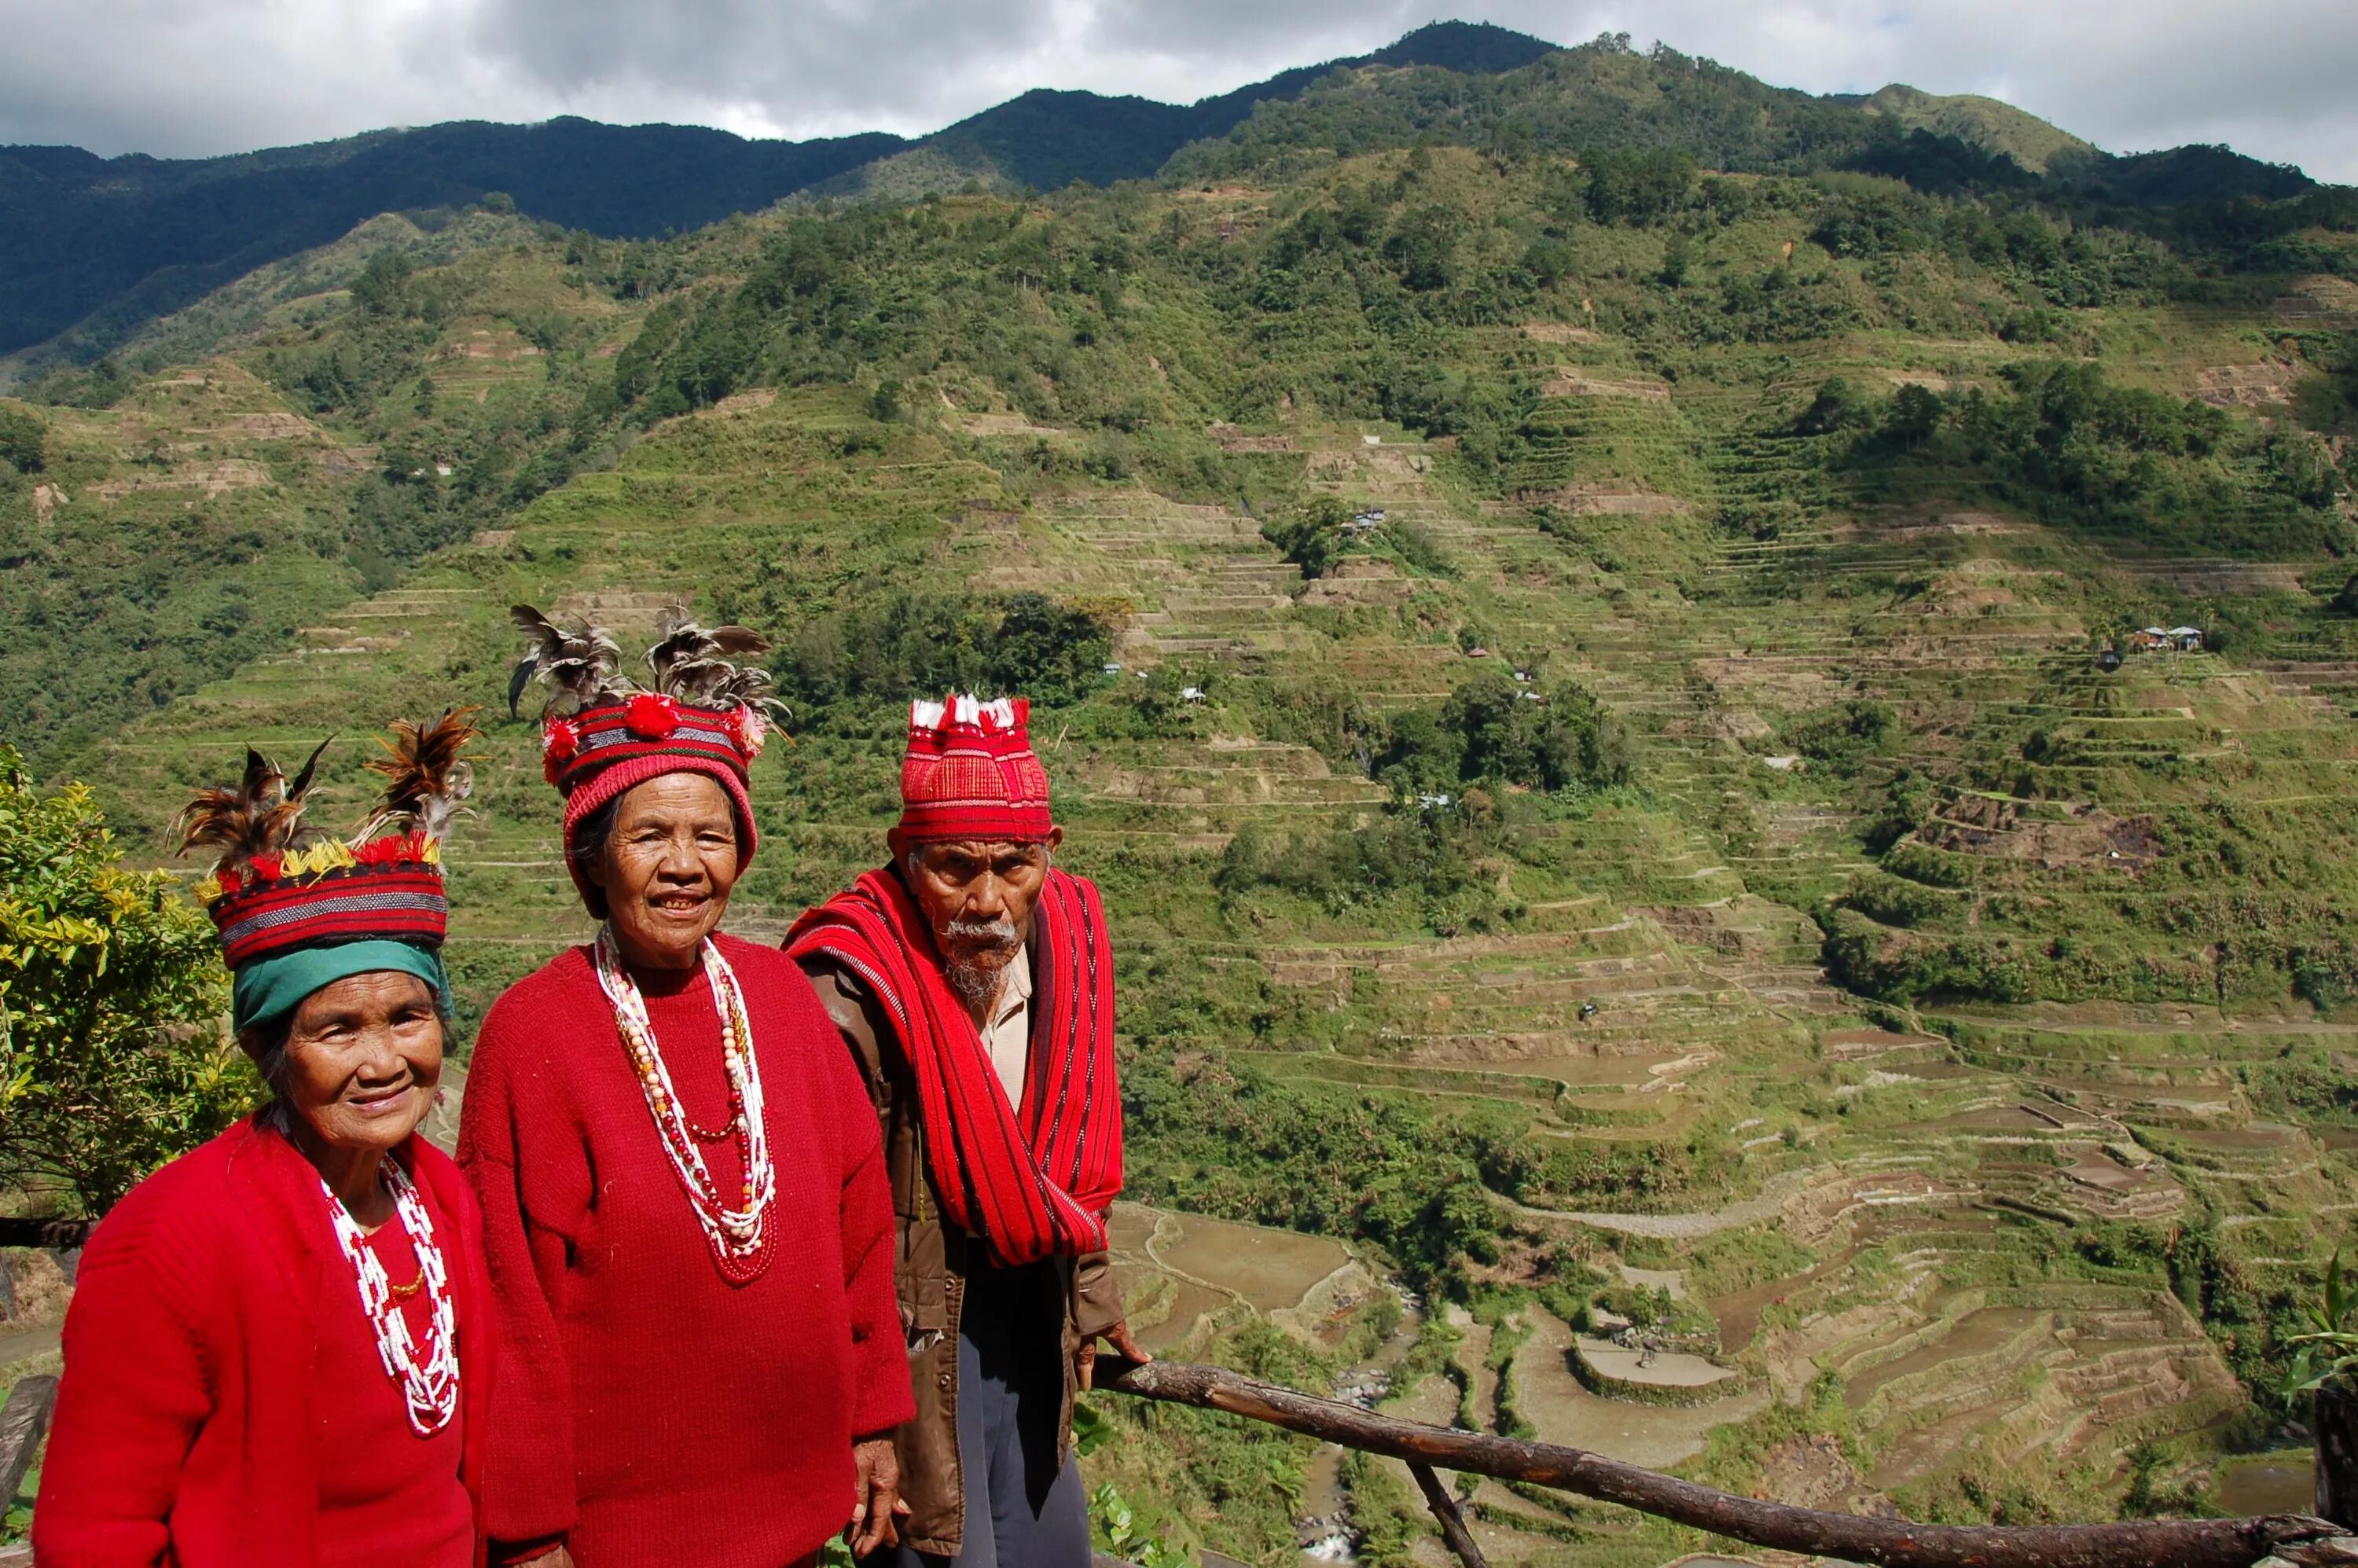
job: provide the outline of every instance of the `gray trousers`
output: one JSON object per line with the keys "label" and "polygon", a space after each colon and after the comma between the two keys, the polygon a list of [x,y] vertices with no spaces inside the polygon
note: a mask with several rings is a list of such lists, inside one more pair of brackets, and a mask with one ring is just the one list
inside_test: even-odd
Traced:
{"label": "gray trousers", "polygon": [[1029,1270],[979,1270],[969,1276],[960,1327],[957,1418],[965,1514],[962,1551],[946,1558],[900,1547],[867,1560],[888,1568],[1091,1568],[1087,1496],[1077,1463],[1070,1454],[1059,1465],[1057,1448],[1065,1374],[1059,1323],[1038,1310],[1042,1293]]}

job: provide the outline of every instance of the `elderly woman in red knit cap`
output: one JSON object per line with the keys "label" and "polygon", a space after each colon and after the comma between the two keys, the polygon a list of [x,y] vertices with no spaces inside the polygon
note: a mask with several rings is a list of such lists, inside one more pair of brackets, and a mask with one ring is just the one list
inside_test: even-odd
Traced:
{"label": "elderly woman in red knit cap", "polygon": [[768,676],[731,660],[768,645],[742,628],[705,629],[667,616],[641,690],[621,679],[616,644],[593,628],[562,629],[519,607],[533,649],[519,666],[511,698],[537,670],[557,690],[543,724],[546,776],[563,792],[566,862],[600,932],[506,991],[485,1020],[471,1063],[459,1153],[481,1196],[503,1346],[488,1441],[486,1505],[495,1562],[593,1567],[785,1568],[808,1562],[839,1530],[862,1555],[894,1539],[896,1473],[889,1434],[912,1409],[892,1293],[892,1216],[874,1113],[825,1011],[784,955],[717,933],[733,884],[757,848],[746,778],[767,730]]}
{"label": "elderly woman in red knit cap", "polygon": [[448,1012],[439,838],[469,780],[459,751],[473,732],[461,714],[395,730],[385,803],[356,840],[310,838],[302,822],[313,766],[292,781],[253,752],[241,786],[205,791],[184,815],[185,843],[222,851],[200,892],[207,896],[233,979],[233,1023],[275,1098],[261,1112],[143,1181],[100,1224],[84,1255],[64,1332],[65,1366],[32,1533],[43,1568],[235,1568],[262,1563],[315,1568],[472,1568],[481,1561],[479,1498],[492,1337],[475,1203],[455,1164],[413,1134],[436,1098]]}

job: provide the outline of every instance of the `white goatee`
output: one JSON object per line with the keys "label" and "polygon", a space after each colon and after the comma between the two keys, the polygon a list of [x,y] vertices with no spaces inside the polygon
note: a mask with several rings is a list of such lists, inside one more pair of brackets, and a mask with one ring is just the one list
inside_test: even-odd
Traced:
{"label": "white goatee", "polygon": [[952,920],[941,934],[946,979],[953,990],[979,1019],[987,1019],[1005,989],[1008,967],[1020,946],[1019,935],[1011,919],[1002,916],[995,921]]}

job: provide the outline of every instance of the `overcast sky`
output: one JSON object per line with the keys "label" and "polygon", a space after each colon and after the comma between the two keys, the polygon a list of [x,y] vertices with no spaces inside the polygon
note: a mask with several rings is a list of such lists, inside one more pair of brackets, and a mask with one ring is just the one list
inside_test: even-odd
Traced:
{"label": "overcast sky", "polygon": [[1492,21],[1569,45],[1617,29],[1813,92],[1866,91],[1898,80],[1934,92],[1981,92],[2003,98],[2118,152],[2217,140],[2329,179],[2358,182],[2358,0],[1494,0],[1460,5],[1430,0],[0,0],[0,143],[76,144],[99,152],[200,156],[341,136],[373,127],[462,118],[530,121],[569,113],[609,121],[709,124],[749,135],[801,137],[875,129],[921,135],[1034,86],[1094,89],[1187,103],[1293,66],[1365,51],[1438,16]]}

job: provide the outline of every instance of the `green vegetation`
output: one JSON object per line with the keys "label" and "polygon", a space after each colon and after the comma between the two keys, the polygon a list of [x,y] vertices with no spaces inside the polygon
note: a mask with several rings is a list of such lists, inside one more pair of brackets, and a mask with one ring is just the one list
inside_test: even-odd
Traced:
{"label": "green vegetation", "polygon": [[2313,555],[2351,544],[2334,503],[2341,478],[2325,443],[2303,432],[2241,429],[2217,406],[2109,384],[2101,365],[2047,363],[2006,366],[2004,393],[1994,396],[1976,389],[1942,394],[1910,384],[1879,405],[1863,406],[1855,389],[1837,380],[1821,388],[1799,427],[1811,435],[1855,427],[1859,432],[1840,461],[1866,474],[1868,492],[1899,498],[1936,487],[1953,492],[1980,489],[2057,523],[2105,533],[2150,548],[2245,553],[2268,557]]}
{"label": "green vegetation", "polygon": [[1406,1098],[1356,1096],[1287,1083],[1254,1068],[1211,1061],[1174,1074],[1147,1057],[1128,1066],[1124,1106],[1130,1134],[1145,1152],[1130,1172],[1130,1189],[1144,1202],[1177,1202],[1215,1216],[1367,1240],[1381,1248],[1417,1289],[1446,1284],[1464,1261],[1495,1262],[1513,1225],[1492,1203],[1490,1194],[1557,1206],[1593,1204],[1645,1208],[1684,1195],[1709,1179],[1713,1157],[1687,1149],[1536,1139],[1528,1120],[1494,1108],[1461,1115],[1434,1114]]}
{"label": "green vegetation", "polygon": [[841,706],[864,717],[917,697],[959,691],[1022,692],[1044,704],[1071,704],[1104,681],[1101,671],[1110,651],[1110,629],[1104,612],[1089,607],[1060,604],[1038,593],[1002,598],[892,595],[854,602],[841,612],[807,620],[786,658],[776,662],[781,695],[802,714],[812,715]]}
{"label": "green vegetation", "polygon": [[21,1199],[101,1214],[149,1170],[222,1130],[254,1103],[257,1087],[248,1065],[221,1025],[227,992],[211,924],[161,873],[128,871],[89,791],[77,785],[51,795],[37,790],[15,754],[0,747],[0,1182]]}
{"label": "green vegetation", "polygon": [[[1423,1412],[1645,1454],[1746,1491],[1790,1484],[1927,1518],[2065,1518],[2189,1507],[2220,1451],[2288,1442],[2273,1390],[2358,1180],[2353,1097],[2358,659],[2342,440],[2358,219],[2346,196],[2223,155],[2109,160],[2038,140],[1991,111],[1814,100],[1617,40],[1523,58],[1488,33],[1438,31],[1452,58],[1307,74],[1156,179],[1017,200],[936,146],[860,190],[655,240],[546,229],[492,204],[443,222],[377,218],[0,405],[0,655],[29,773],[88,779],[138,867],[189,784],[250,741],[287,749],[385,713],[499,698],[519,600],[640,633],[672,601],[772,632],[795,733],[755,770],[763,851],[733,896],[736,929],[771,935],[880,854],[907,698],[967,686],[1029,694],[1072,866],[1103,888],[1118,950],[1131,1195],[1175,1208],[1339,1235],[1424,1298],[1413,1346],[1376,1349],[1378,1307],[1152,1301],[1187,1346],[1311,1387],[1405,1349],[1393,1392]],[[1303,1445],[1255,1427],[1109,1400],[1089,1473],[1128,1543],[1281,1559],[1312,1483]],[[460,1020],[585,928],[560,866],[531,722],[495,713],[451,866]],[[1573,1381],[1567,1352],[1611,1313],[1736,1366],[1742,1392],[1714,1407],[1603,1403]],[[1597,1507],[1477,1487],[1474,1509],[1531,1558],[1648,1568],[1708,1543]],[[1401,1560],[1424,1527],[1389,1468],[1355,1464],[1336,1480],[1371,1562]],[[326,798],[362,797],[348,747],[329,753]],[[1090,105],[1030,102],[1042,126]]]}
{"label": "green vegetation", "polygon": [[[1267,1558],[1276,1541],[1291,1543],[1294,1520],[1303,1505],[1304,1463],[1314,1444],[1267,1425],[1200,1410],[1101,1396],[1089,1401],[1103,1415],[1100,1433],[1088,1460],[1094,1484],[1092,1517],[1100,1548],[1120,1551],[1127,1563],[1192,1562],[1194,1552],[1206,1546],[1251,1560]],[[1321,1391],[1331,1385],[1337,1364],[1265,1324],[1254,1324],[1224,1336],[1211,1347],[1217,1361],[1265,1380]]]}
{"label": "green vegetation", "polygon": [[0,407],[0,462],[5,462],[18,476],[42,472],[47,463],[47,424],[32,410]]}

